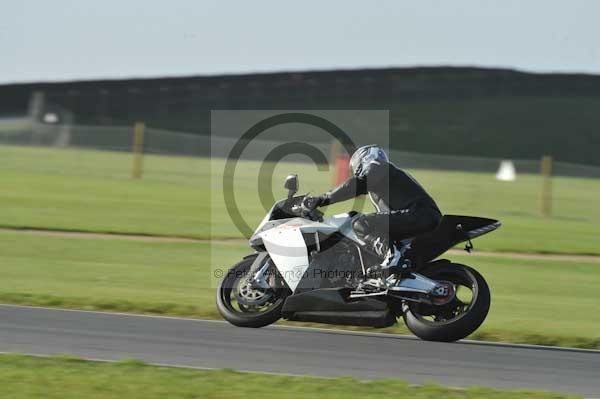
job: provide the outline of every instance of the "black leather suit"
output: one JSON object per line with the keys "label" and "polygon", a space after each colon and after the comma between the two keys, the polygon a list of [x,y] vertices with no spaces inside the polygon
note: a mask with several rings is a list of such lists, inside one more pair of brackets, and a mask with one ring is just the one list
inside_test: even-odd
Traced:
{"label": "black leather suit", "polygon": [[385,256],[392,243],[434,230],[440,224],[441,214],[435,202],[420,184],[411,176],[391,163],[379,162],[371,162],[360,177],[353,176],[324,195],[320,205],[326,205],[348,200],[360,195],[369,194],[378,212],[362,215],[353,222],[354,232],[380,256]]}

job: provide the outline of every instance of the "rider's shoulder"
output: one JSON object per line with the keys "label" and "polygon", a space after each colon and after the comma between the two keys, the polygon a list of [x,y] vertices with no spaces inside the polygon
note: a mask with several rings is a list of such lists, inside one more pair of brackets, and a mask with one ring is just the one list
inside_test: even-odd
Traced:
{"label": "rider's shoulder", "polygon": [[389,169],[390,164],[381,162],[377,160],[373,160],[367,164],[365,168],[365,174],[367,177],[377,175],[384,173],[386,173]]}

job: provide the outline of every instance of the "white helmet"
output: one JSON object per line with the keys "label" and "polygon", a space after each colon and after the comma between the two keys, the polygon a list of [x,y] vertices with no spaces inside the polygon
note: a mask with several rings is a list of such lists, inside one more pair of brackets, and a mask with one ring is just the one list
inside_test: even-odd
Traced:
{"label": "white helmet", "polygon": [[367,145],[359,148],[355,151],[350,160],[350,166],[354,175],[357,177],[362,177],[366,172],[368,165],[372,163],[380,164],[385,163],[389,163],[389,159],[388,156],[382,147],[378,145]]}

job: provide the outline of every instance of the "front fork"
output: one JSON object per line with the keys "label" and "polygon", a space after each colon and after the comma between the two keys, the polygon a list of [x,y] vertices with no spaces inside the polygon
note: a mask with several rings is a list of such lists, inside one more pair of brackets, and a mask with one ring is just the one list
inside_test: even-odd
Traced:
{"label": "front fork", "polygon": [[258,255],[251,266],[248,273],[248,280],[253,288],[260,288],[266,290],[271,288],[268,282],[266,273],[270,266],[270,262],[268,260],[268,252],[259,252]]}

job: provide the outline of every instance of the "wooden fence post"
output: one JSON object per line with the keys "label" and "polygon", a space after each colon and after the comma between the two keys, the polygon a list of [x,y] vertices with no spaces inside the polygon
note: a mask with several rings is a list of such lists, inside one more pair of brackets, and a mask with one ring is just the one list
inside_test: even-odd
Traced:
{"label": "wooden fence post", "polygon": [[551,156],[543,156],[541,160],[541,174],[542,178],[541,193],[541,212],[542,216],[546,217],[550,217],[552,213],[552,178],[553,160]]}
{"label": "wooden fence post", "polygon": [[133,148],[132,146],[133,154],[132,178],[137,179],[141,178],[143,173],[143,154],[144,144],[145,124],[142,122],[136,122],[134,126],[133,137]]}

